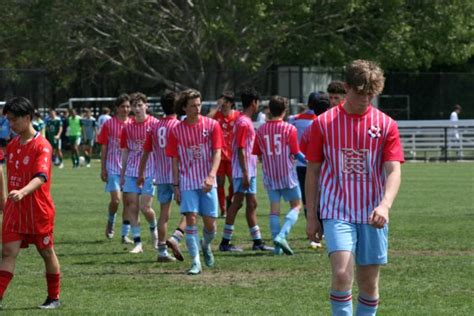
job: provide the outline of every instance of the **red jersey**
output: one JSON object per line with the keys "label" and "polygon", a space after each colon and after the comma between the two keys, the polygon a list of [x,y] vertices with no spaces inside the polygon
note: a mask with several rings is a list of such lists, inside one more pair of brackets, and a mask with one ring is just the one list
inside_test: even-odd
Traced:
{"label": "red jersey", "polygon": [[388,116],[370,105],[366,112],[362,115],[350,115],[344,109],[342,103],[320,115],[311,128],[311,141],[308,145],[306,157],[310,162],[321,162],[320,185],[321,189],[320,206],[322,219],[337,219],[355,223],[368,223],[368,217],[375,207],[380,203],[384,193],[385,178],[383,163],[387,161],[405,161],[396,122]]}
{"label": "red jersey", "polygon": [[[143,122],[138,122],[134,119],[122,129],[122,132],[120,142],[120,147],[123,149],[128,149],[129,153],[125,173],[126,176],[134,177],[138,177],[138,173],[139,165],[143,151],[143,146],[145,142],[147,133],[151,132],[151,128],[158,120],[149,114]],[[155,160],[153,152],[151,159],[146,166],[144,176],[147,177],[153,177],[155,168]]]}
{"label": "red jersey", "polygon": [[232,109],[228,116],[224,116],[224,114],[220,111],[216,112],[213,118],[218,121],[220,126],[222,130],[223,138],[223,143],[221,155],[221,160],[226,161],[232,161],[232,145],[234,125],[235,121],[239,116],[240,112],[233,110]]}
{"label": "red jersey", "polygon": [[106,169],[109,175],[110,174],[120,175],[122,166],[121,155],[120,143],[120,139],[123,127],[131,121],[128,118],[124,121],[119,120],[116,116],[108,120],[104,123],[98,136],[98,143],[101,144],[107,145],[106,165]]}
{"label": "red jersey", "polygon": [[19,190],[26,186],[32,179],[39,175],[43,176],[47,180],[39,188],[32,193],[24,197],[19,201],[15,202],[11,199],[7,199],[3,215],[3,230],[6,232],[13,232],[23,234],[36,234],[41,235],[51,233],[54,227],[55,208],[50,194],[51,176],[52,146],[40,133],[37,133],[32,140],[25,144],[20,144],[20,136],[15,137],[7,146],[6,150],[7,164],[7,180],[8,192],[15,190]]}
{"label": "red jersey", "polygon": [[154,177],[157,184],[169,184],[173,182],[172,171],[172,158],[166,156],[166,147],[170,132],[180,121],[174,117],[165,117],[156,122],[151,128],[151,132],[147,134],[146,140],[144,146],[144,150],[147,152],[154,152],[155,164],[155,173]]}
{"label": "red jersey", "polygon": [[250,118],[243,114],[242,114],[235,120],[234,130],[234,134],[232,146],[232,178],[242,178],[243,176],[241,167],[239,162],[238,153],[238,148],[243,148],[245,154],[247,169],[249,177],[255,177],[257,172],[257,156],[252,154],[255,138],[256,133],[252,122]]}
{"label": "red jersey", "polygon": [[[166,148],[166,155],[179,158],[180,186],[180,190],[193,190],[202,189],[205,178],[209,175],[212,167],[212,155],[213,151],[222,148],[222,132],[218,123],[214,120],[203,116],[199,116],[198,122],[192,125],[188,124],[185,120],[176,125],[170,133],[169,141]],[[214,188],[217,183],[214,181]]]}
{"label": "red jersey", "polygon": [[296,128],[292,125],[281,120],[270,120],[258,128],[254,145],[253,153],[262,157],[263,165],[263,181],[266,188],[272,190],[292,188],[298,186],[298,181],[296,172],[294,155],[296,155],[299,151]]}

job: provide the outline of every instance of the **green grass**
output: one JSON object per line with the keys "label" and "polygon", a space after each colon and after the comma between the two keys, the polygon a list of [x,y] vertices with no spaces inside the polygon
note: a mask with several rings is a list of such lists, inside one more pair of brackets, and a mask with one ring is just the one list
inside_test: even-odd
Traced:
{"label": "green grass", "polygon": [[[234,243],[245,247],[247,251],[240,254],[216,253],[216,266],[213,270],[205,268],[202,276],[192,277],[182,274],[189,266],[189,257],[184,263],[158,264],[144,228],[145,252],[140,255],[129,255],[117,238],[112,241],[104,240],[104,229],[108,198],[99,179],[98,161],[89,169],[72,170],[70,164],[63,170],[54,169],[53,196],[57,207],[56,228],[56,248],[62,268],[61,314],[235,314],[328,315],[330,311],[328,299],[330,272],[328,259],[324,251],[315,252],[306,248],[305,221],[302,216],[289,237],[297,255],[279,257],[248,251],[251,245],[243,214],[239,214]],[[474,228],[474,163],[409,164],[403,165],[403,183],[397,200],[391,212],[389,264],[382,269],[380,315],[468,315],[472,313],[474,292]],[[18,259],[16,274],[4,298],[5,311],[28,315],[46,296],[43,263],[32,247],[22,251]],[[268,220],[268,202],[260,181],[259,186],[259,220],[265,239],[269,239]],[[174,228],[178,219],[178,208],[174,207],[169,228]],[[222,236],[223,220],[218,220],[218,235],[214,243],[215,249]],[[156,200],[153,207],[158,210]]]}

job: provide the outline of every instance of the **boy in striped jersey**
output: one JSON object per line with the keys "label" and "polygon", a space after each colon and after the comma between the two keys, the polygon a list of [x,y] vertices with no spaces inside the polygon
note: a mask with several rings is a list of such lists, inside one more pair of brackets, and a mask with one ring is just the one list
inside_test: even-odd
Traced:
{"label": "boy in striped jersey", "polygon": [[178,101],[178,107],[186,113],[186,119],[178,124],[171,132],[166,149],[167,155],[173,158],[173,183],[175,198],[180,206],[181,213],[186,216],[186,242],[192,261],[192,267],[186,272],[190,275],[200,274],[202,270],[199,254],[199,238],[197,230],[197,214],[201,215],[204,223],[203,234],[203,240],[201,244],[206,266],[210,267],[214,266],[214,259],[210,245],[216,234],[216,220],[218,213],[218,205],[216,187],[216,175],[219,164],[222,145],[222,131],[217,121],[200,115],[201,107],[201,96],[199,92],[190,88],[182,92]]}
{"label": "boy in striped jersey", "polygon": [[253,155],[252,151],[255,138],[255,130],[251,118],[258,110],[259,105],[260,95],[254,88],[248,88],[243,91],[241,95],[243,111],[235,121],[232,145],[232,172],[234,188],[234,198],[227,215],[223,233],[223,237],[219,247],[219,251],[229,251],[240,252],[243,250],[235,246],[230,243],[234,230],[234,224],[237,213],[245,197],[246,201],[246,217],[250,233],[254,243],[251,250],[271,251],[274,249],[265,245],[262,239],[261,233],[257,221],[256,211],[257,205],[256,195],[257,191],[256,175],[257,171],[257,156]]}
{"label": "boy in striped jersey", "polygon": [[[166,238],[168,221],[170,213],[171,203],[173,196],[172,159],[166,156],[165,150],[170,131],[179,123],[174,108],[176,95],[173,91],[162,96],[161,103],[165,116],[151,126],[151,131],[147,135],[144,147],[144,152],[141,159],[139,169],[139,174],[137,182],[137,186],[143,186],[145,181],[144,172],[150,153],[154,153],[155,163],[155,181],[158,191],[157,197],[160,204],[160,216],[158,222],[158,262],[172,262],[177,259],[183,262],[183,258],[178,246],[178,242],[171,238],[167,242]],[[175,258],[170,256],[167,250],[167,243],[172,248]],[[185,226],[180,228],[184,230]]]}
{"label": "boy in striped jersey", "polygon": [[330,298],[333,315],[352,315],[352,289],[354,262],[357,267],[356,272],[359,294],[356,315],[376,315],[379,298],[378,286],[380,265],[387,264],[388,233],[387,226],[389,218],[389,211],[397,194],[401,180],[400,164],[404,161],[403,152],[396,122],[370,104],[372,98],[382,92],[384,84],[383,72],[376,63],[357,59],[347,66],[345,88],[347,92],[345,101],[320,115],[311,128],[311,139],[307,151],[307,155],[309,163],[306,178],[306,192],[308,212],[307,221],[307,234],[310,239],[321,230],[317,220],[316,211],[319,203],[332,271],[332,277]]}
{"label": "boy in striped jersey", "polygon": [[130,95],[131,108],[135,115],[129,124],[126,124],[122,130],[120,142],[120,146],[122,150],[122,165],[120,183],[123,188],[126,212],[130,215],[131,228],[135,246],[130,252],[134,254],[143,252],[141,237],[139,217],[139,211],[143,213],[149,224],[153,248],[157,248],[158,239],[157,224],[154,210],[151,208],[154,193],[153,178],[155,167],[155,160],[154,158],[147,164],[145,172],[145,180],[141,188],[137,184],[139,163],[143,152],[143,146],[145,142],[147,133],[150,133],[151,128],[158,120],[147,113],[148,106],[146,96],[140,92]]}
{"label": "boy in striped jersey", "polygon": [[[274,96],[270,98],[269,107],[272,118],[260,127],[257,131],[253,150],[253,154],[257,155],[262,157],[263,169],[263,181],[266,188],[271,203],[270,218],[270,227],[275,247],[274,254],[281,254],[282,250],[286,255],[292,255],[293,251],[288,244],[287,237],[291,229],[297,220],[301,206],[301,193],[298,182],[295,166],[295,158],[301,161],[305,161],[304,157],[299,150],[296,128],[288,123],[283,121],[288,105],[288,100],[280,96]],[[280,227],[280,201],[281,197],[290,202],[290,210],[286,216],[284,226]]]}
{"label": "boy in striped jersey", "polygon": [[2,238],[2,261],[0,265],[0,306],[5,291],[13,277],[17,257],[21,248],[27,248],[29,244],[34,244],[45,263],[48,294],[46,301],[38,307],[45,309],[57,309],[60,305],[59,299],[60,289],[60,265],[54,249],[54,227],[55,209],[50,192],[51,182],[52,148],[48,141],[33,128],[32,123],[34,108],[30,101],[22,97],[15,97],[7,101],[3,110],[10,123],[12,130],[18,134],[7,146],[7,179],[9,195],[3,213]]}
{"label": "boy in striped jersey", "polygon": [[[98,143],[101,144],[101,180],[106,183],[105,191],[110,193],[110,201],[108,207],[108,218],[105,231],[105,234],[108,239],[112,239],[114,235],[114,227],[118,208],[122,198],[120,183],[120,176],[122,167],[120,143],[120,139],[123,127],[129,123],[130,103],[130,97],[126,94],[121,94],[115,102],[115,116],[104,123],[98,137]],[[130,229],[130,224],[129,217],[124,206],[122,229],[122,243],[127,244],[134,243],[128,237]]]}

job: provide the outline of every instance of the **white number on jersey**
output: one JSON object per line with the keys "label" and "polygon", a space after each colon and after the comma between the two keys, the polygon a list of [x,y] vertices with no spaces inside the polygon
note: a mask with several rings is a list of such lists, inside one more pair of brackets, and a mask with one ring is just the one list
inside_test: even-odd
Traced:
{"label": "white number on jersey", "polygon": [[158,138],[158,143],[161,149],[166,147],[166,127],[160,127],[157,132]]}
{"label": "white number on jersey", "polygon": [[281,140],[282,135],[280,134],[274,134],[273,137],[273,141],[274,145],[273,147],[274,151],[272,151],[270,137],[270,135],[264,135],[266,145],[267,153],[270,156],[274,154],[276,155],[280,155],[282,151],[282,147]]}

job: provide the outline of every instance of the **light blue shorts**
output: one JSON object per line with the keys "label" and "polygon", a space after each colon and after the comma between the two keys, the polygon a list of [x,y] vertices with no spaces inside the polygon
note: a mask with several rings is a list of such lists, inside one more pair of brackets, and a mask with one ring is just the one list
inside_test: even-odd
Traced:
{"label": "light blue shorts", "polygon": [[280,202],[281,196],[286,201],[302,200],[301,199],[301,192],[299,186],[294,187],[290,189],[290,188],[274,190],[267,190],[268,195],[270,202]]}
{"label": "light blue shorts", "polygon": [[238,178],[233,178],[233,187],[234,193],[254,194],[258,193],[257,192],[257,184],[256,177],[251,177],[250,180],[250,185],[248,189],[243,189],[242,184],[242,177]]}
{"label": "light blue shorts", "polygon": [[120,175],[112,174],[108,174],[107,181],[105,188],[105,192],[116,192],[121,191],[120,186]]}
{"label": "light blue shorts", "polygon": [[217,218],[218,214],[218,205],[217,192],[216,188],[212,188],[210,192],[206,193],[201,189],[195,190],[189,190],[181,191],[181,197],[180,212],[183,214],[191,212],[193,213],[197,213],[202,216],[212,217]]}
{"label": "light blue shorts", "polygon": [[172,184],[157,184],[157,198],[159,202],[159,203],[164,204],[168,203],[172,201],[174,195],[173,186]]}
{"label": "light blue shorts", "polygon": [[123,192],[126,193],[131,193],[147,195],[152,196],[154,195],[154,191],[153,178],[150,177],[146,177],[142,188],[139,188],[136,183],[137,179],[137,177],[125,176],[125,182],[123,188]]}
{"label": "light blue shorts", "polygon": [[386,264],[388,260],[388,227],[386,224],[384,228],[378,229],[368,224],[356,224],[338,220],[323,220],[323,224],[328,254],[337,251],[349,251],[353,253],[357,265],[377,265]]}

